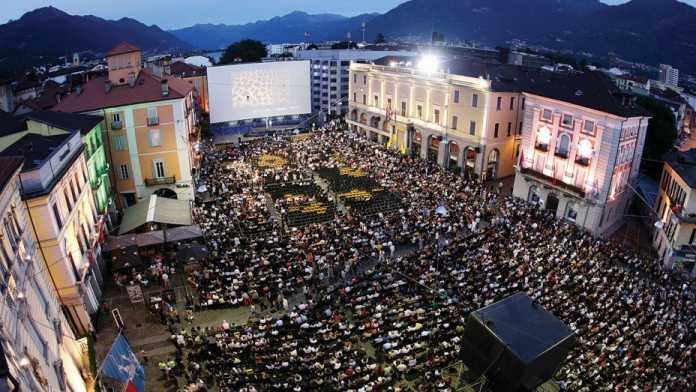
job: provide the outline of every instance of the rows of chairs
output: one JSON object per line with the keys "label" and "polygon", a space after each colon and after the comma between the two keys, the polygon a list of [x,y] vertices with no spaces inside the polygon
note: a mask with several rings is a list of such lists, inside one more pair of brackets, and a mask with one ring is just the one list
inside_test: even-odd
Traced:
{"label": "rows of chairs", "polygon": [[363,215],[371,215],[381,213],[391,213],[399,210],[403,205],[399,197],[393,193],[388,191],[383,188],[372,178],[367,176],[359,169],[354,169],[349,167],[333,168],[324,168],[317,170],[318,174],[329,183],[329,185],[350,212],[354,214]]}
{"label": "rows of chairs", "polygon": [[336,212],[336,207],[327,197],[322,189],[314,183],[295,183],[277,184],[266,185],[265,189],[277,206],[285,210],[284,219],[288,227],[302,227],[307,225],[329,221],[335,218]]}

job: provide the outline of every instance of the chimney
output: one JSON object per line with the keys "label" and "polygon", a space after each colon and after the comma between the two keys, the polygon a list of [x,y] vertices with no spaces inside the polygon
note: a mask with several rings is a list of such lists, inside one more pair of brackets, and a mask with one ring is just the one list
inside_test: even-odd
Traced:
{"label": "chimney", "polygon": [[105,93],[109,93],[111,91],[112,85],[110,80],[106,80],[104,85]]}
{"label": "chimney", "polygon": [[168,96],[169,94],[168,80],[166,79],[162,79],[161,84],[161,92],[162,96]]}

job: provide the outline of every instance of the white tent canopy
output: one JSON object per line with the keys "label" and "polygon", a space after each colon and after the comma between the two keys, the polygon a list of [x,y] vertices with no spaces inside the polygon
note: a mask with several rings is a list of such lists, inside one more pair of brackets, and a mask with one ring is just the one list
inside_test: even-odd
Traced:
{"label": "white tent canopy", "polygon": [[191,215],[191,205],[189,201],[164,198],[152,194],[148,200],[142,201],[124,211],[124,216],[119,231],[119,236],[128,233],[148,223],[158,223],[177,226],[184,226],[191,225],[193,222]]}

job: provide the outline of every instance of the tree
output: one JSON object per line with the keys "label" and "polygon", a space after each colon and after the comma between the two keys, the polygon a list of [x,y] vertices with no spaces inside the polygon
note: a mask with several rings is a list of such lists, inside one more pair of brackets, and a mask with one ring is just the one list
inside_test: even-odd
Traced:
{"label": "tree", "polygon": [[678,135],[675,119],[670,109],[666,106],[653,98],[644,96],[638,98],[637,103],[643,108],[650,113],[651,117],[648,124],[646,139],[644,145],[643,160],[641,167],[645,173],[657,181],[659,181],[661,174],[663,165],[662,160],[664,154],[671,150]]}
{"label": "tree", "polygon": [[383,33],[378,33],[378,34],[374,42],[375,44],[379,44],[387,42],[386,41],[384,36]]}
{"label": "tree", "polygon": [[230,45],[225,51],[219,62],[222,66],[224,64],[239,63],[257,62],[267,56],[267,50],[264,44],[257,40],[245,39]]}
{"label": "tree", "polygon": [[444,34],[440,32],[434,31],[433,30],[432,37],[432,42],[443,42],[445,41]]}
{"label": "tree", "polygon": [[318,48],[318,46],[316,44],[312,43],[307,47],[306,51],[307,50],[317,50]]}

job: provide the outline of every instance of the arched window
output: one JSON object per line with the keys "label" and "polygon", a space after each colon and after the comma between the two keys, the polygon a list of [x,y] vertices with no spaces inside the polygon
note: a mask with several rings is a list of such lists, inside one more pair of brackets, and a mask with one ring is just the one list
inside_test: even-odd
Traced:
{"label": "arched window", "polygon": [[533,204],[538,204],[540,199],[537,186],[532,186],[529,188],[528,201]]}
{"label": "arched window", "polygon": [[486,170],[486,178],[488,180],[497,178],[497,174],[499,157],[499,151],[496,149],[494,149],[489,152],[487,167]]}
{"label": "arched window", "polygon": [[567,158],[569,153],[570,141],[570,137],[566,134],[562,134],[559,139],[558,144],[556,150],[556,155],[560,157]]}

